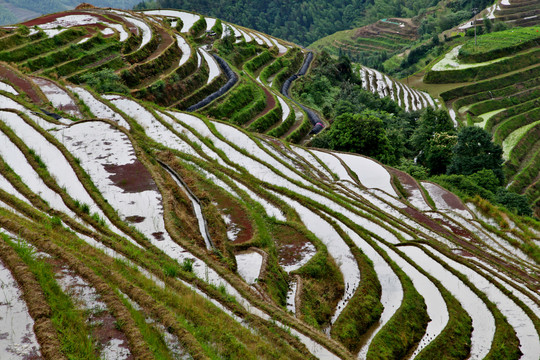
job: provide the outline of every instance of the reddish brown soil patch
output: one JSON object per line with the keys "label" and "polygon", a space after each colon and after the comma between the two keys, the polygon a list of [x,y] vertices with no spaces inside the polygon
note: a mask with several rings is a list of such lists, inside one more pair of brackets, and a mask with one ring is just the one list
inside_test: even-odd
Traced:
{"label": "reddish brown soil patch", "polygon": [[[65,112],[71,112],[76,113],[78,117],[82,117],[80,110],[76,104],[74,100],[73,100],[68,104],[64,104],[60,105],[59,110],[61,110]],[[47,79],[40,78],[36,77],[32,77],[32,79],[37,85],[42,86],[59,86],[54,83],[54,82]],[[60,91],[51,91],[48,93],[46,93],[46,95],[50,94],[51,95],[60,94]]]}
{"label": "reddish brown soil patch", "polygon": [[140,161],[136,160],[134,163],[123,165],[114,165],[110,164],[104,165],[106,171],[113,174],[108,178],[112,180],[115,185],[123,189],[127,193],[137,193],[149,190],[158,190],[157,186],[150,173],[149,172]]}
{"label": "reddish brown soil patch", "polygon": [[467,251],[463,250],[452,250],[453,253],[457,255],[459,255],[465,257],[474,257],[474,255]]}
{"label": "reddish brown soil patch", "polygon": [[139,216],[128,216],[130,217],[126,217],[125,220],[132,223],[140,223],[144,221],[145,217]]}
{"label": "reddish brown soil patch", "polygon": [[110,12],[107,12],[107,17],[115,21],[125,25],[129,30],[131,33],[137,35],[138,33],[138,27],[122,17],[114,14]]}
{"label": "reddish brown soil patch", "polygon": [[157,240],[162,241],[164,240],[164,232],[155,232],[153,234],[152,232],[152,236]]}
{"label": "reddish brown soil patch", "polygon": [[157,48],[145,61],[146,62],[150,61],[156,58],[163,53],[163,51],[169,47],[174,41],[173,39],[166,30],[161,27],[158,27],[157,30],[161,39],[161,40]]}
{"label": "reddish brown soil patch", "polygon": [[251,240],[253,236],[253,228],[248,214],[242,206],[234,199],[228,196],[223,196],[220,194],[213,192],[212,200],[216,202],[218,210],[223,214],[230,217],[231,222],[228,226],[229,229],[234,228],[238,230],[234,243],[237,244],[245,243]]}
{"label": "reddish brown soil patch", "polygon": [[433,231],[443,234],[452,236],[453,234],[434,220],[421,212],[415,209],[410,207],[406,207],[405,210],[407,214],[423,225],[427,227]]}
{"label": "reddish brown soil patch", "polygon": [[305,236],[293,228],[285,225],[279,225],[279,234],[274,234],[274,238],[278,251],[279,264],[282,266],[290,266],[296,264],[302,260],[307,254],[308,245],[311,243]]}
{"label": "reddish brown soil patch", "polygon": [[39,95],[32,85],[32,83],[16,73],[16,72],[6,65],[0,63],[0,79],[6,80],[14,85],[19,88],[22,92],[27,94],[33,103],[38,104],[43,104],[43,99]]}
{"label": "reddish brown soil patch", "polygon": [[444,191],[444,195],[443,193],[442,198],[448,205],[448,206],[454,209],[468,211],[468,210],[457,196],[445,190]]}
{"label": "reddish brown soil patch", "polygon": [[250,125],[259,118],[267,113],[271,110],[276,106],[276,101],[268,89],[259,84],[257,85],[265,92],[266,100],[266,106],[258,115],[258,116],[244,124],[244,128]]}

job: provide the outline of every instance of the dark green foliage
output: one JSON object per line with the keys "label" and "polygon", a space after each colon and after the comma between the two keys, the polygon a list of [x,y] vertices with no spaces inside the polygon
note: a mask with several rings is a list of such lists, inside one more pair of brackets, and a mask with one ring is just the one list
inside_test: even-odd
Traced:
{"label": "dark green foliage", "polygon": [[359,153],[386,162],[394,162],[398,160],[393,158],[391,146],[386,134],[383,121],[377,117],[378,114],[366,110],[358,114],[354,114],[346,113],[336,118],[329,130],[319,137],[321,141],[326,141],[329,148],[336,150]]}
{"label": "dark green foliage", "polygon": [[204,16],[201,16],[192,26],[189,31],[190,34],[195,37],[199,36],[206,28],[207,24]]}
{"label": "dark green foliage", "polygon": [[296,115],[293,109],[292,108],[289,114],[289,115],[281,124],[270,131],[269,130],[268,135],[275,137],[280,137],[288,131],[294,123],[296,119]]}
{"label": "dark green foliage", "polygon": [[[244,0],[214,2],[209,0],[157,0],[156,5],[163,8],[174,8],[192,11],[219,18],[251,28],[306,46],[316,40],[335,32],[365,25],[388,17],[413,17],[423,10],[435,5],[439,1],[433,0],[332,0],[327,1],[317,0],[305,0],[290,2],[275,0],[255,2]],[[456,9],[449,9],[436,19],[436,30],[443,30],[459,23],[463,19],[471,17],[470,9],[473,5],[482,8],[487,6],[489,0],[474,1],[470,0],[456,2]],[[139,6],[143,8],[148,8],[145,0]],[[461,13],[457,10],[466,10]]]}
{"label": "dark green foliage", "polygon": [[141,62],[156,50],[160,43],[161,39],[158,32],[154,29],[152,33],[152,37],[150,41],[146,45],[140,49],[130,54],[124,55],[124,59],[128,62],[132,64],[136,63]]}
{"label": "dark green foliage", "polygon": [[247,129],[250,131],[262,133],[266,131],[269,128],[280,120],[282,114],[282,110],[280,106],[277,106],[264,115],[258,118],[252,123],[250,125]]}
{"label": "dark green foliage", "polygon": [[509,210],[519,215],[531,216],[532,212],[531,208],[526,196],[517,194],[509,191],[503,188],[499,188],[496,193],[496,202],[504,206]]}
{"label": "dark green foliage", "polygon": [[90,74],[106,69],[118,70],[128,65],[123,61],[122,57],[116,56],[110,60],[103,63],[98,66],[90,68],[67,78],[68,81],[78,84],[82,82],[81,78],[85,75]]}
{"label": "dark green foliage", "polygon": [[502,171],[502,150],[501,146],[497,145],[492,142],[491,135],[484,130],[475,126],[463,128],[459,133],[457,143],[453,150],[454,155],[448,169],[448,174],[458,174],[469,175],[484,169],[493,170],[502,185],[504,178]]}
{"label": "dark green foliage", "polygon": [[426,180],[429,175],[429,169],[415,162],[411,159],[402,158],[399,164],[396,168],[409,174],[418,180]]}
{"label": "dark green foliage", "polygon": [[257,56],[245,63],[244,68],[249,71],[249,72],[254,73],[264,65],[268,63],[274,59],[274,58],[273,54],[268,50],[264,50],[261,54]]}
{"label": "dark green foliage", "polygon": [[252,43],[247,43],[244,41],[235,44],[235,36],[229,35],[217,42],[217,47],[220,56],[226,59],[235,66],[239,67],[249,58],[253,57],[257,52],[257,46]]}
{"label": "dark green foliage", "polygon": [[261,88],[250,82],[239,85],[230,92],[222,103],[214,106],[213,108],[208,111],[209,115],[218,118],[230,118],[233,114],[249,104],[256,98],[263,96],[263,92]]}
{"label": "dark green foliage", "polygon": [[312,125],[307,116],[304,116],[304,119],[302,123],[299,127],[286,137],[286,141],[288,141],[292,143],[297,143],[307,135],[310,130],[312,126]]}
{"label": "dark green foliage", "polygon": [[213,27],[212,28],[212,32],[213,30],[216,34],[216,36],[220,37],[223,32],[223,28],[221,19],[217,19]]}
{"label": "dark green foliage", "polygon": [[121,81],[120,77],[111,69],[104,69],[94,73],[88,74],[82,77],[82,81],[94,89],[96,92],[101,94],[111,92],[121,93],[128,94],[129,90]]}
{"label": "dark green foliage", "polygon": [[452,132],[454,129],[452,121],[447,111],[443,109],[439,110],[435,110],[430,107],[428,107],[420,117],[417,124],[417,127],[412,136],[411,141],[412,144],[416,150],[422,150],[429,139],[433,138],[435,133]]}
{"label": "dark green foliage", "polygon": [[433,175],[446,173],[448,165],[449,165],[453,157],[452,149],[456,144],[457,140],[457,136],[452,133],[444,132],[439,133],[434,133],[432,138],[428,140],[423,149],[422,152],[418,157],[418,162],[426,166],[430,170],[430,174]]}
{"label": "dark green foliage", "polygon": [[160,74],[171,66],[180,56],[180,50],[175,41],[165,51],[155,58],[150,61],[138,64],[127,70],[122,71],[121,76],[126,85],[130,87],[134,87],[151,78]]}
{"label": "dark green foliage", "polygon": [[384,307],[380,302],[381,287],[372,263],[364,254],[357,251],[357,258],[362,276],[362,280],[359,287],[347,306],[334,324],[331,331],[331,335],[347,347],[351,352],[356,353],[362,344],[359,340],[364,333],[379,319]]}

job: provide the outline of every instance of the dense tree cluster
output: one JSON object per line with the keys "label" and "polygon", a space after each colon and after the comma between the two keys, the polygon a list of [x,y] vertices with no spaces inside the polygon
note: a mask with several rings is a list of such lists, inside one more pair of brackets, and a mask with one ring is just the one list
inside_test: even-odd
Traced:
{"label": "dense tree cluster", "polygon": [[388,98],[381,99],[361,88],[361,82],[356,76],[348,59],[343,57],[336,61],[324,53],[318,57],[312,71],[298,82],[293,89],[294,95],[307,105],[318,110],[332,123],[330,127],[311,140],[312,146],[362,154],[399,168],[420,179],[430,179],[463,196],[480,196],[494,203],[500,204],[520,214],[531,215],[531,210],[526,197],[510,192],[504,188],[505,181],[502,169],[502,147],[493,143],[491,134],[480,128],[475,126],[456,129],[446,109],[436,110],[430,107],[420,112],[407,113]]}
{"label": "dense tree cluster", "polygon": [[207,15],[213,16],[276,36],[306,46],[323,37],[339,31],[362,26],[384,18],[393,17],[412,17],[429,7],[436,5],[439,0],[317,0],[281,1],[275,0],[259,1],[237,0],[224,0],[219,2],[206,0],[153,0],[140,2],[137,8],[148,8],[156,5],[163,8],[175,8],[194,11]]}

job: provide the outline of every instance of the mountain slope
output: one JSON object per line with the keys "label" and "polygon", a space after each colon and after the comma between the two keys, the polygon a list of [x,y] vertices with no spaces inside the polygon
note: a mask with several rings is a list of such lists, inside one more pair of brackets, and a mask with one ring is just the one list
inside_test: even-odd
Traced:
{"label": "mountain slope", "polygon": [[[6,286],[2,293],[20,312],[4,311],[11,337],[0,337],[0,354],[22,359],[29,352],[48,358],[220,358],[345,359],[413,356],[418,359],[449,358],[477,358],[534,359],[540,350],[540,313],[538,249],[540,224],[505,212],[477,199],[464,205],[459,198],[431,182],[418,182],[408,175],[360,155],[307,148],[245,129],[274,122],[269,134],[292,116],[311,127],[308,108],[287,98],[291,75],[308,73],[311,56],[290,43],[244,28],[188,12],[160,13],[79,9],[34,20],[26,29],[6,29],[0,40],[10,50],[0,53],[0,229],[0,273]],[[220,28],[235,35],[218,43]],[[200,103],[221,88],[224,94]],[[203,106],[192,112],[181,111],[197,104]]]}
{"label": "mountain slope", "polygon": [[540,204],[538,176],[540,163],[538,156],[538,142],[537,123],[540,118],[538,114],[539,78],[538,71],[540,43],[539,26],[509,30],[485,35],[478,38],[478,45],[474,46],[474,39],[456,46],[441,59],[430,66],[422,78],[432,92],[441,91],[440,96],[446,103],[453,118],[462,123],[474,124],[483,128],[492,133],[495,141],[503,146],[506,178],[510,189],[527,195],[537,208]]}
{"label": "mountain slope", "polygon": [[218,6],[213,1],[171,0],[159,0],[155,1],[143,1],[138,6],[142,8],[157,6],[163,8],[174,8],[194,11],[214,16],[288,40],[305,46],[323,37],[339,31],[368,24],[387,17],[411,17],[425,9],[436,4],[437,0],[406,1],[400,0],[385,1],[377,0],[372,1],[362,0],[303,1],[297,2],[269,1],[221,1]]}

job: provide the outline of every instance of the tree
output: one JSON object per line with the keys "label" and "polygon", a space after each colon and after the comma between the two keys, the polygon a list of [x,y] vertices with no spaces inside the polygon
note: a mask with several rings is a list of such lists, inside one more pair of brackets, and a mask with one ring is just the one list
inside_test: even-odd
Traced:
{"label": "tree", "polygon": [[433,137],[435,133],[441,133],[445,132],[449,134],[453,134],[455,130],[454,131],[453,123],[447,111],[443,110],[435,110],[429,106],[420,117],[417,124],[417,127],[411,138],[411,145],[418,151],[423,150],[429,140]]}
{"label": "tree", "polygon": [[432,138],[428,140],[418,160],[420,164],[425,165],[430,171],[430,175],[437,175],[446,173],[447,167],[451,162],[453,154],[452,150],[457,142],[457,136],[452,133],[444,132],[438,132],[433,134]]}
{"label": "tree", "polygon": [[331,149],[349,152],[353,152],[376,158],[381,161],[387,163],[394,163],[398,160],[393,153],[393,149],[386,135],[383,121],[378,117],[376,112],[366,110],[358,114],[345,113],[337,117],[328,131],[322,134],[321,139],[313,140],[312,146],[318,146],[325,145]]}
{"label": "tree", "polygon": [[475,126],[463,128],[458,135],[457,143],[453,150],[453,155],[452,160],[448,169],[448,174],[458,174],[469,175],[484,169],[489,169],[493,171],[499,180],[499,184],[504,184],[504,176],[502,170],[503,161],[502,156],[503,152],[501,146],[493,143],[491,135],[483,129]]}

